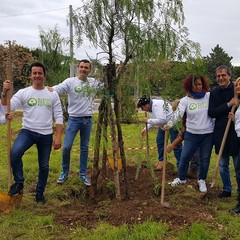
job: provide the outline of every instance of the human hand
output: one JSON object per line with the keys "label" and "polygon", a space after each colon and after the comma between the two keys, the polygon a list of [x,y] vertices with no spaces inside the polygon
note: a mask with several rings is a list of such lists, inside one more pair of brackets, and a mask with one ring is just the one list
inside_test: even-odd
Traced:
{"label": "human hand", "polygon": [[7,120],[11,121],[12,119],[12,113],[6,113],[5,116],[6,120]]}
{"label": "human hand", "polygon": [[231,112],[229,112],[228,117],[230,119],[232,120],[230,121],[235,121],[235,114]]}
{"label": "human hand", "polygon": [[165,131],[170,129],[172,127],[170,125],[166,124],[165,126],[164,124],[163,130],[165,130]]}
{"label": "human hand", "polygon": [[235,98],[233,98],[227,103],[229,107],[232,107],[235,103]]}
{"label": "human hand", "polygon": [[53,92],[54,91],[53,87],[47,86],[48,91]]}
{"label": "human hand", "polygon": [[175,145],[171,144],[170,144],[166,147],[166,150],[169,154],[174,148],[175,150]]}
{"label": "human hand", "polygon": [[5,80],[3,83],[3,93],[5,93],[11,89],[12,84],[10,80]]}
{"label": "human hand", "polygon": [[144,137],[146,136],[147,130],[145,129],[143,129],[141,133],[141,136]]}
{"label": "human hand", "polygon": [[53,143],[53,146],[54,150],[60,149],[62,144],[61,143],[61,139],[56,138]]}
{"label": "human hand", "polygon": [[144,122],[142,123],[148,123],[148,118],[146,117],[144,117],[142,121]]}

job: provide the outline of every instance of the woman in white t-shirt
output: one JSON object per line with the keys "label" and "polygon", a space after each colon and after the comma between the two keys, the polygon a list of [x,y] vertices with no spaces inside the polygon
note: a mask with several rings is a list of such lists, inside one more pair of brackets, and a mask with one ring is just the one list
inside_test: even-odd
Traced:
{"label": "woman in white t-shirt", "polygon": [[209,87],[208,82],[205,78],[201,76],[189,75],[183,81],[183,87],[187,95],[181,99],[177,109],[174,114],[172,119],[168,125],[173,125],[174,119],[178,119],[183,117],[183,116],[186,111],[186,130],[184,140],[184,145],[180,160],[178,172],[178,178],[175,178],[169,185],[174,186],[187,183],[186,182],[187,173],[189,165],[189,162],[196,151],[199,147],[200,155],[200,162],[199,169],[198,184],[200,192],[207,192],[206,182],[205,181],[207,176],[213,144],[213,137],[214,123],[213,119],[208,116],[208,111],[209,97],[210,95],[208,91]]}

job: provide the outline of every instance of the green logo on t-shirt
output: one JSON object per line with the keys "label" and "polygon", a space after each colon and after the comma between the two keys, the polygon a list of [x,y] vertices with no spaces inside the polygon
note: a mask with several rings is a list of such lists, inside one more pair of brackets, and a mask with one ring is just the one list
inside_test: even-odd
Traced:
{"label": "green logo on t-shirt", "polygon": [[34,98],[30,98],[27,102],[27,104],[31,107],[38,106],[42,106],[42,107],[46,106],[47,107],[51,107],[51,100],[47,98],[40,98],[36,99]]}
{"label": "green logo on t-shirt", "polygon": [[197,108],[197,104],[195,103],[191,103],[189,107],[189,110],[195,110]]}
{"label": "green logo on t-shirt", "polygon": [[82,89],[82,87],[81,86],[77,86],[76,88],[75,86],[75,92],[77,93],[81,93]]}
{"label": "green logo on t-shirt", "polygon": [[207,109],[208,107],[208,102],[201,102],[197,103],[190,103],[189,108],[189,110],[203,109]]}
{"label": "green logo on t-shirt", "polygon": [[30,98],[27,102],[27,103],[29,106],[33,106],[37,105],[37,100],[34,98]]}
{"label": "green logo on t-shirt", "polygon": [[83,96],[88,97],[94,95],[96,93],[96,89],[92,86],[88,85],[90,84],[86,84],[81,86],[76,86],[74,90],[75,90],[75,92],[79,94],[81,93]]}

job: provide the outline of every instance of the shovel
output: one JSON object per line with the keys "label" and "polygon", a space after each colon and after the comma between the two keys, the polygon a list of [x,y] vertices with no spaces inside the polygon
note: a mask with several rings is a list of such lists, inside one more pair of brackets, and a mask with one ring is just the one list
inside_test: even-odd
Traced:
{"label": "shovel", "polygon": [[165,207],[169,207],[170,206],[169,203],[165,202],[164,203],[165,189],[165,184],[166,172],[167,156],[167,148],[168,140],[169,130],[165,130],[164,139],[164,148],[163,165],[162,179],[161,196],[161,205]]}
{"label": "shovel", "polygon": [[[216,183],[217,179],[217,177],[219,169],[219,164],[222,157],[223,152],[226,141],[228,134],[231,123],[231,118],[229,118],[226,126],[223,138],[221,144],[215,168],[214,173],[211,184],[210,189],[214,187]],[[233,113],[236,108],[236,105],[233,105],[231,109],[231,113]]]}
{"label": "shovel", "polygon": [[[14,207],[18,207],[20,205],[22,197],[22,194],[19,194],[15,196],[9,196],[8,193],[4,192],[0,192],[0,211],[7,214],[11,213]],[[10,159],[11,145],[11,121],[7,119],[7,144],[8,164],[8,190],[9,190],[12,184],[12,178],[11,163]],[[11,111],[10,104],[10,100],[11,96],[10,91],[7,91],[7,112],[10,113]],[[7,75],[7,79],[10,79],[10,73],[9,64],[7,64],[7,69],[6,73]]]}

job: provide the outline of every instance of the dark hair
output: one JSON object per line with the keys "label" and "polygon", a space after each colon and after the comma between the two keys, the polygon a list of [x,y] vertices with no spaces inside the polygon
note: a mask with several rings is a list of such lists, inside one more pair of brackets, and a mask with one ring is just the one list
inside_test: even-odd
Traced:
{"label": "dark hair", "polygon": [[190,75],[186,77],[183,81],[183,88],[187,94],[188,93],[192,91],[192,88],[195,81],[199,79],[200,81],[201,79],[203,90],[203,92],[205,92],[209,91],[209,84],[206,78],[202,76],[200,76]]}
{"label": "dark hair", "polygon": [[38,62],[34,62],[36,63],[32,63],[29,68],[29,73],[33,72],[32,71],[32,68],[35,67],[41,67],[43,69],[44,75],[45,77],[46,75],[46,68],[45,67],[42,63]]}
{"label": "dark hair", "polygon": [[232,75],[230,67],[229,67],[225,65],[220,65],[222,66],[217,67],[215,72],[219,71],[217,70],[221,70],[225,69],[228,75],[231,76]]}
{"label": "dark hair", "polygon": [[79,61],[78,65],[78,67],[81,62],[88,63],[89,63],[90,67],[91,70],[91,62],[90,61],[86,59],[83,59]]}
{"label": "dark hair", "polygon": [[145,94],[138,100],[137,107],[139,108],[145,105],[150,103],[151,100],[150,97],[149,97]]}

